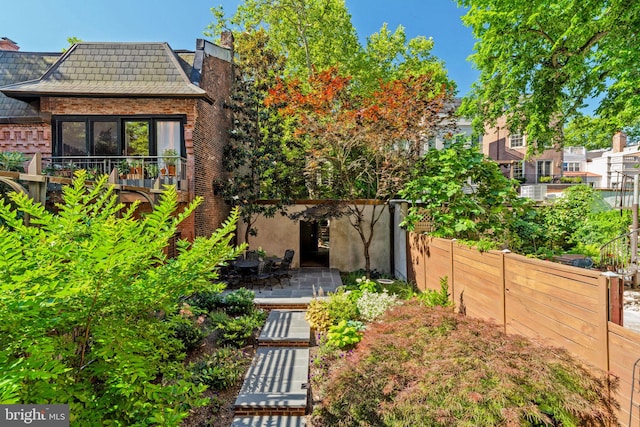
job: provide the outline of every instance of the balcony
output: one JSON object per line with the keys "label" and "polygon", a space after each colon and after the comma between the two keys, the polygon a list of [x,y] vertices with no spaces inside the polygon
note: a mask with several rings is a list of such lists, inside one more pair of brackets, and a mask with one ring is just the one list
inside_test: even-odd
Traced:
{"label": "balcony", "polygon": [[[117,185],[160,190],[165,185],[176,185],[178,190],[187,190],[186,175],[186,159],[176,156],[113,156],[105,157],[89,156],[67,157],[43,157],[41,163],[41,174],[51,178],[50,182],[63,182],[65,178],[72,178],[76,170],[83,169],[87,171],[87,180],[92,180],[101,175],[110,175],[109,182]],[[62,180],[57,180],[56,177],[64,178]]]}

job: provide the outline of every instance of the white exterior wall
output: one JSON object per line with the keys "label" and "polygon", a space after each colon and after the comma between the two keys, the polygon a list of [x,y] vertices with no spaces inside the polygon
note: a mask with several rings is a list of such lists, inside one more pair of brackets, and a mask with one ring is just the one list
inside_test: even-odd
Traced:
{"label": "white exterior wall", "polygon": [[587,163],[587,171],[600,175],[601,177],[597,186],[599,188],[610,188],[610,184],[609,179],[607,172],[608,166],[608,158],[605,157],[593,158],[592,161]]}

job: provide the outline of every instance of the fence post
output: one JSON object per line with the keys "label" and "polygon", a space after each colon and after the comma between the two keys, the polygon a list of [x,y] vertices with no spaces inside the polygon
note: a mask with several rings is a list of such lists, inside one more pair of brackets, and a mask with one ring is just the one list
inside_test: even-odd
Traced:
{"label": "fence post", "polygon": [[613,272],[606,272],[602,274],[607,278],[608,296],[607,306],[608,312],[608,320],[618,325],[623,326],[623,315],[624,299],[623,295],[624,291],[624,283],[621,276]]}
{"label": "fence post", "polygon": [[457,239],[451,239],[450,244],[450,266],[449,270],[450,292],[452,300],[452,302],[455,306],[455,295],[456,295],[455,291],[454,268],[454,245]]}
{"label": "fence post", "polygon": [[501,250],[501,282],[502,286],[501,299],[502,319],[504,332],[507,333],[506,295],[507,290],[506,286],[505,255],[512,252],[508,249]]}

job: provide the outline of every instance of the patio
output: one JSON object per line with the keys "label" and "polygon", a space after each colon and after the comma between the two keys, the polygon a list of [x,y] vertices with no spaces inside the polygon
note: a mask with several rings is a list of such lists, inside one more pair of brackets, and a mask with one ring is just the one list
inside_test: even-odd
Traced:
{"label": "patio", "polygon": [[[233,288],[245,287],[254,291],[256,295],[255,302],[257,306],[281,306],[294,304],[306,306],[313,297],[326,295],[330,292],[335,292],[342,284],[338,269],[320,268],[302,268],[291,270],[291,278],[283,281],[282,289],[278,284],[271,286],[253,288],[250,284],[245,285],[241,284]],[[227,293],[234,289],[228,289]]]}

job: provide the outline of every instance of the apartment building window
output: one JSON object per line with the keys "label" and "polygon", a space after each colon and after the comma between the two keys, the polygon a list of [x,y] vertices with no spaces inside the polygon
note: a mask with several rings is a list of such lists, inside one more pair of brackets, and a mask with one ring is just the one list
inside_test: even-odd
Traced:
{"label": "apartment building window", "polygon": [[580,162],[563,162],[563,171],[566,172],[579,172],[580,170]]}
{"label": "apartment building window", "polygon": [[525,147],[525,137],[522,135],[518,134],[514,134],[509,136],[509,147],[512,148],[520,148]]}

